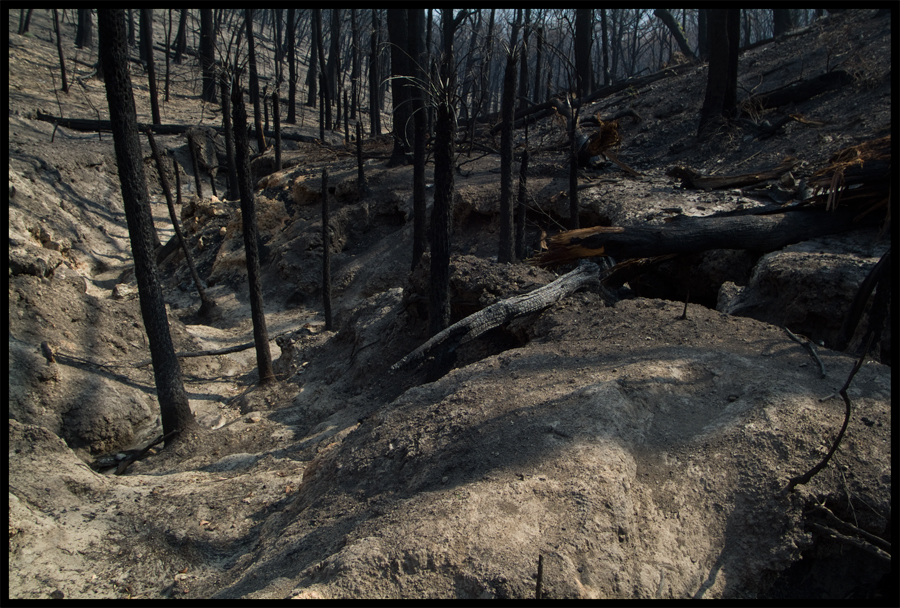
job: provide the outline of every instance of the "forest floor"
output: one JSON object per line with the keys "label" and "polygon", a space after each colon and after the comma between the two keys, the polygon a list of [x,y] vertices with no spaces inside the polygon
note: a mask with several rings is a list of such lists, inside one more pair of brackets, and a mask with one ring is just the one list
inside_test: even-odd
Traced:
{"label": "forest floor", "polygon": [[[897,593],[882,555],[823,533],[809,511],[822,504],[863,530],[890,538],[892,369],[874,359],[862,366],[849,392],[855,410],[841,447],[831,464],[808,484],[785,496],[779,490],[822,458],[844,418],[844,404],[835,396],[856,361],[854,355],[819,348],[825,371],[776,322],[719,313],[715,298],[725,280],[745,286],[759,255],[684,308],[682,291],[665,287],[665,275],[700,274],[696,257],[620,292],[615,306],[591,289],[460,346],[452,369],[429,382],[423,370],[392,373],[389,367],[427,339],[427,265],[412,266],[412,168],[386,168],[389,137],[365,140],[368,197],[357,196],[355,155],[336,132],[323,144],[285,142],[288,168],[276,174],[257,166],[265,317],[280,381],[260,388],[254,350],[181,360],[191,407],[203,430],[194,440],[156,451],[120,476],[93,466],[100,455],[145,446],[161,433],[152,367],[134,365],[150,357],[139,309],[111,135],[79,132],[36,120],[36,112],[86,119],[107,118],[104,85],[88,74],[96,58],[68,43],[70,92],[59,93],[58,58],[47,11],[35,11],[29,36],[17,35],[18,11],[8,11],[10,244],[9,598],[142,598],[533,597],[542,555],[544,597],[875,597]],[[795,178],[809,176],[840,149],[891,133],[891,20],[864,9],[824,19],[800,33],[741,54],[740,91],[771,90],[840,66],[855,82],[792,107],[751,116],[706,144],[694,138],[706,81],[706,66],[604,99],[581,111],[606,117],[631,107],[643,120],[622,119],[620,159],[645,175],[635,180],[610,163],[579,178],[605,180],[581,193],[581,226],[664,223],[674,208],[694,217],[763,203],[746,192],[683,190],[665,171],[674,164],[717,175],[767,170],[789,155],[801,159]],[[199,300],[179,251],[160,265],[173,340],[178,352],[234,346],[252,340],[238,201],[222,200],[224,177],[211,198],[206,174],[198,198],[183,136],[158,136],[183,167],[179,213],[216,310],[211,318],[198,320]],[[555,273],[523,263],[497,264],[499,155],[474,152],[457,160],[452,270],[453,320],[553,281]],[[567,171],[557,121],[548,118],[529,128],[529,244],[561,230],[568,214]],[[199,100],[196,62],[174,67],[171,98],[160,106],[163,124],[219,125],[222,110]],[[789,250],[853,266],[863,278],[891,242],[867,229]],[[325,331],[321,301],[321,173],[331,174],[335,328]],[[174,235],[147,143],[143,141],[148,186],[161,242]],[[790,124],[775,137],[760,139],[754,123],[796,112],[825,125]],[[139,122],[151,122],[146,77],[135,63],[131,69]],[[850,302],[861,277],[835,286],[817,286],[816,298]],[[319,137],[306,107],[289,132]],[[56,364],[40,356],[44,340],[56,351]],[[291,340],[283,353],[274,339],[282,334]],[[479,142],[496,149],[497,143],[481,132]]]}

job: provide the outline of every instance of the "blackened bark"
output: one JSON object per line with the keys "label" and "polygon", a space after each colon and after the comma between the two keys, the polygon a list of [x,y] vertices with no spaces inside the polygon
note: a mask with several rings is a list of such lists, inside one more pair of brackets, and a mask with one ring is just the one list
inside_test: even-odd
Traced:
{"label": "blackened bark", "polygon": [[53,12],[54,26],[57,42],[57,47],[61,70],[62,87],[61,90],[66,93],[67,93],[69,89],[67,79],[65,60],[62,44],[57,9],[52,9]]}
{"label": "blackened bark", "polygon": [[[326,71],[328,75],[329,89],[329,98],[335,102],[339,102],[338,79],[339,81],[341,67],[340,60],[340,9],[336,7],[331,9],[330,44],[328,61],[326,67]],[[338,115],[335,120],[340,123],[340,118]]]}
{"label": "blackened bark", "polygon": [[296,28],[295,17],[295,8],[288,8],[287,37],[289,72],[289,104],[286,122],[292,125],[296,123],[295,109],[296,101],[296,80],[297,76],[296,65],[296,55],[295,32]]}
{"label": "blackened bark", "polygon": [[360,56],[359,28],[358,28],[356,8],[351,8],[351,35],[352,39],[351,62],[351,66],[350,119],[357,119],[357,107],[359,103]]}
{"label": "blackened bark", "polygon": [[330,87],[326,67],[322,29],[321,9],[314,9],[314,17],[316,33],[316,44],[319,57],[318,63],[321,68],[319,72],[321,92],[322,104],[324,112],[323,117],[324,119],[323,128],[331,130],[332,126],[332,120],[331,107],[332,97],[330,93]]}
{"label": "blackened bark", "polygon": [[77,31],[75,41],[75,46],[79,48],[85,48],[90,49],[93,42],[93,34],[92,9],[86,8],[78,8],[78,20]]}
{"label": "blackened bark", "polygon": [[455,28],[452,10],[446,7],[442,10],[443,52],[441,59],[441,87],[435,121],[435,193],[431,224],[431,247],[430,276],[431,290],[429,302],[429,334],[434,336],[450,324],[449,280],[450,242],[452,227],[451,207],[454,191],[454,150],[455,122],[453,100],[456,88],[456,79],[452,45]]}
{"label": "blackened bark", "polygon": [[690,48],[683,32],[676,20],[668,10],[658,8],[654,10],[654,15],[664,23],[676,41],[680,50],[687,58],[691,59],[695,58],[693,51]]}
{"label": "blackened bark", "polygon": [[356,128],[358,173],[358,195],[361,200],[369,195],[369,190],[364,171],[364,167],[362,147],[362,124],[359,120],[356,124]]}
{"label": "blackened bark", "polygon": [[527,189],[527,170],[529,158],[528,149],[524,149],[522,155],[519,177],[519,187],[517,201],[516,234],[516,257],[520,260],[527,258],[527,253],[525,249],[525,231],[526,211]]}
{"label": "blackened bark", "polygon": [[191,254],[180,226],[174,206],[166,169],[163,162],[163,158],[159,151],[151,130],[146,130],[147,136],[160,179],[162,189],[166,199],[168,209],[176,236],[180,244],[194,282],[196,286],[202,303],[198,313],[201,317],[209,313],[217,304],[207,295],[203,285],[200,280]]}
{"label": "blackened bark", "polygon": [[[31,8],[24,12],[24,19],[22,18],[23,14],[21,11],[20,14],[20,23],[18,31],[20,35],[27,33],[29,30],[30,20],[33,9]],[[24,8],[19,10],[24,11]]]}
{"label": "blackened bark", "polygon": [[170,49],[172,29],[172,9],[168,9],[168,27],[166,31],[165,48],[166,67],[165,82],[165,101],[169,103],[170,97]]}
{"label": "blackened bark", "polygon": [[603,69],[604,76],[603,81],[605,86],[609,86],[611,78],[609,66],[609,55],[608,51],[609,47],[609,40],[608,33],[606,9],[601,9],[601,39],[602,47]]}
{"label": "blackened bark", "polygon": [[516,10],[516,19],[511,32],[504,79],[501,108],[501,133],[500,156],[501,171],[500,188],[500,224],[498,258],[498,263],[509,263],[515,261],[514,242],[514,209],[512,203],[512,166],[513,162],[512,147],[512,125],[515,103],[516,79],[516,64],[518,53],[518,33],[521,17],[521,10]]}
{"label": "blackened bark", "polygon": [[317,38],[320,34],[320,28],[316,29],[314,22],[311,26],[311,30],[310,34],[311,38],[309,66],[307,73],[306,81],[308,92],[306,106],[314,108],[317,107],[318,91],[318,40]]}
{"label": "blackened bark", "polygon": [[[413,98],[413,116],[415,132],[414,146],[413,191],[413,250],[411,268],[416,268],[427,246],[426,219],[425,168],[426,160],[426,142],[427,138],[424,93],[421,87],[411,87]],[[422,35],[424,28],[424,14],[421,8],[408,9],[408,19],[410,35],[409,42],[409,52],[412,59],[412,67],[415,77],[421,82],[426,79],[422,69],[424,59]]]}
{"label": "blackened bark", "polygon": [[213,9],[200,9],[201,21],[200,56],[202,75],[202,89],[201,98],[205,101],[211,103],[215,102],[215,32],[213,24]]}
{"label": "blackened bark", "polygon": [[575,39],[574,43],[575,51],[576,90],[578,97],[582,97],[592,91],[592,74],[590,58],[591,54],[592,22],[592,8],[578,8],[575,15]]}
{"label": "blackened bark", "polygon": [[203,197],[202,188],[202,183],[200,179],[199,156],[199,147],[195,138],[195,132],[191,130],[187,132],[188,148],[191,160],[195,183],[196,195],[201,198]]}
{"label": "blackened bark", "polygon": [[732,29],[729,22],[739,16],[739,9],[708,9],[708,33],[710,53],[708,82],[698,130],[698,138],[705,139],[710,138],[725,121],[723,117],[732,112],[736,96],[736,52],[734,57],[730,56],[736,45],[732,45],[730,40]]}
{"label": "blackened bark", "polygon": [[321,193],[322,205],[322,233],[323,255],[323,305],[325,320],[325,330],[333,330],[332,303],[331,292],[332,288],[331,283],[331,243],[329,207],[328,196],[328,170],[323,168]]}
{"label": "blackened bark", "polygon": [[407,154],[411,149],[412,139],[410,128],[410,100],[409,81],[405,77],[411,74],[408,57],[409,42],[408,40],[409,30],[406,10],[389,8],[387,14],[387,23],[390,42],[392,109],[394,146],[387,167],[393,167],[408,164]]}
{"label": "blackened bark", "polygon": [[281,139],[280,106],[277,87],[272,94],[273,112],[273,119],[275,135],[275,170],[280,172],[282,168]]}
{"label": "blackened bark", "polygon": [[113,130],[114,145],[126,217],[134,260],[141,310],[151,354],[164,434],[180,431],[173,440],[185,440],[186,432],[197,428],[184,388],[181,371],[170,335],[168,321],[153,251],[154,230],[143,166],[143,156],[140,146],[132,88],[128,69],[124,13],[122,9],[100,9],[98,14],[99,51],[103,62],[107,97]]}
{"label": "blackened bark", "polygon": [[226,152],[228,167],[228,189],[227,200],[237,200],[240,196],[236,177],[237,173],[234,140],[234,135],[232,125],[231,113],[230,92],[231,84],[228,71],[223,71],[220,76],[220,84],[224,135],[226,147]]}
{"label": "blackened bark", "polygon": [[543,44],[543,28],[538,27],[535,33],[536,40],[535,73],[533,99],[536,103],[540,103],[542,100],[541,73],[541,68]]}
{"label": "blackened bark", "polygon": [[570,205],[569,230],[579,229],[578,200],[577,177],[579,151],[581,147],[579,144],[577,136],[577,120],[579,107],[577,98],[573,103],[571,115],[568,118],[568,124],[570,143],[569,184],[569,197]]}
{"label": "blackened bark", "polygon": [[161,121],[158,100],[158,94],[153,53],[152,22],[153,18],[152,9],[141,9],[141,43],[144,47],[147,68],[152,120],[154,125],[160,125]]}
{"label": "blackened bark", "polygon": [[248,40],[249,86],[250,98],[253,104],[254,114],[254,123],[256,131],[258,150],[260,154],[264,153],[266,149],[266,143],[262,124],[261,109],[260,105],[261,101],[260,96],[255,47],[252,25],[252,9],[245,9],[245,17],[246,33]]}
{"label": "blackened bark", "polygon": [[173,59],[174,63],[179,64],[182,62],[182,58],[186,51],[186,25],[188,8],[181,9],[178,30],[174,42],[175,54]]}
{"label": "blackened bark", "polygon": [[522,109],[526,107],[527,87],[528,52],[529,46],[528,41],[531,28],[530,16],[531,8],[525,8],[525,17],[520,62],[520,73],[518,85],[518,108]]}
{"label": "blackened bark", "polygon": [[247,135],[247,119],[240,80],[240,72],[234,75],[232,86],[232,100],[236,151],[237,178],[241,201],[242,224],[249,284],[249,295],[260,384],[268,384],[275,381],[269,345],[261,290],[260,259],[258,247],[258,232],[255,203],[250,177],[249,152],[249,143]]}
{"label": "blackened bark", "polygon": [[790,9],[772,9],[773,17],[773,35],[776,37],[783,35],[793,28],[793,21]]}
{"label": "blackened bark", "polygon": [[372,16],[371,49],[369,59],[369,80],[370,98],[369,102],[370,122],[370,131],[373,138],[378,138],[381,134],[380,109],[381,105],[379,90],[380,80],[379,59],[378,61],[380,20],[378,14],[378,9],[372,9]]}
{"label": "blackened bark", "polygon": [[709,26],[708,22],[710,9],[704,9],[700,8],[698,11],[698,55],[701,60],[706,60],[709,55]]}

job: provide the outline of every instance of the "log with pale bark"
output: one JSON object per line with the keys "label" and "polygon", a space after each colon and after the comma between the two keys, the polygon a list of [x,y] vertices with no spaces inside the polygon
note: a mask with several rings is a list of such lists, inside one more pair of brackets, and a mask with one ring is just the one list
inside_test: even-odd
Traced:
{"label": "log with pale bark", "polygon": [[428,358],[442,350],[444,353],[451,352],[459,345],[468,342],[490,330],[507,323],[515,318],[539,311],[562,299],[572,293],[585,286],[599,284],[599,268],[596,264],[588,262],[580,265],[575,269],[552,282],[531,292],[502,300],[467,317],[440,332],[391,367],[392,372],[419,366]]}
{"label": "log with pale bark", "polygon": [[682,187],[696,189],[738,188],[777,178],[791,170],[799,164],[799,160],[792,157],[786,157],[779,166],[771,170],[747,174],[724,176],[703,176],[688,167],[675,166],[668,169],[666,175],[680,179]]}
{"label": "log with pale bark", "polygon": [[807,207],[803,209],[785,210],[775,214],[710,217],[692,217],[682,216],[665,225],[648,225],[624,227],[595,227],[560,233],[547,240],[548,250],[532,261],[536,266],[549,267],[579,259],[609,255],[618,260],[700,252],[712,249],[746,249],[762,253],[777,250],[791,244],[814,238],[879,224],[877,219],[869,217],[854,221],[859,211],[851,208],[839,208],[833,212],[825,212],[820,208]]}

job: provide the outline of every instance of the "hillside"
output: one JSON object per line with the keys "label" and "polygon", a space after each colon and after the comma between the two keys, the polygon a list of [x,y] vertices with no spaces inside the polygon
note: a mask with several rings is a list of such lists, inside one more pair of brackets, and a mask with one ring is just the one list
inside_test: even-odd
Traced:
{"label": "hillside", "polygon": [[[86,119],[108,119],[104,85],[88,75],[94,59],[69,44],[71,92],[59,93],[57,52],[47,11],[35,10],[29,36],[17,35],[18,11],[9,10],[9,598],[533,598],[541,555],[544,597],[651,598],[885,598],[897,595],[889,570],[892,507],[892,318],[849,388],[854,410],[838,453],[822,472],[790,494],[780,490],[824,457],[845,417],[839,391],[857,361],[864,322],[846,353],[831,348],[860,284],[891,245],[892,230],[879,234],[884,210],[875,211],[879,223],[767,252],[718,249],[671,259],[616,290],[590,288],[460,345],[450,369],[391,372],[390,367],[427,340],[428,265],[410,271],[412,256],[412,167],[387,168],[389,135],[364,140],[369,196],[358,196],[356,155],[335,132],[319,143],[285,142],[286,169],[274,174],[270,151],[254,162],[263,256],[263,296],[278,384],[259,388],[254,351],[181,359],[190,405],[203,430],[193,441],[155,451],[117,477],[100,457],[146,446],[160,434],[159,408],[147,350],[111,138],[38,121],[37,112]],[[582,174],[581,226],[653,226],[797,199],[801,185],[839,151],[892,134],[891,17],[853,9],[740,55],[739,98],[842,69],[850,83],[784,108],[753,110],[709,143],[695,140],[708,71],[699,63],[647,86],[630,88],[581,109],[581,117],[632,110],[642,119],[621,118],[619,159],[643,175],[635,179],[611,162]],[[176,351],[228,348],[252,340],[239,202],[222,199],[226,181],[220,173],[213,198],[207,174],[198,197],[183,134],[156,137],[181,165],[181,218],[200,274],[218,305],[213,319],[198,319],[199,300],[181,253],[173,253],[159,267]],[[457,160],[451,288],[454,322],[502,299],[531,291],[571,269],[497,263],[499,155],[474,152]],[[566,224],[568,172],[558,120],[547,118],[516,132],[516,146],[531,150],[527,236],[532,251]],[[222,110],[200,102],[190,61],[175,67],[171,102],[161,104],[164,124],[217,126]],[[790,176],[745,188],[693,190],[669,175],[673,166],[718,176],[770,170],[788,156],[799,159]],[[322,231],[320,188],[324,168],[330,172],[335,330],[324,330],[321,287]],[[163,244],[174,235],[147,141],[141,141],[156,227]],[[139,122],[151,122],[146,75],[131,66]],[[318,138],[309,107],[299,125],[285,125],[286,132]],[[784,328],[817,344],[820,364]],[[801,115],[770,136],[765,127],[790,114]],[[42,341],[55,351],[53,364],[42,357]],[[496,148],[486,128],[478,141]],[[822,505],[853,528],[829,519]]]}

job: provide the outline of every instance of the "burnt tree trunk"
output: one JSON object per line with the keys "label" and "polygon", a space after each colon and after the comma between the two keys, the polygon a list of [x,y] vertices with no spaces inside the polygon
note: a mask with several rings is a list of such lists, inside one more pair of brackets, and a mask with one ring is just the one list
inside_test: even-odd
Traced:
{"label": "burnt tree trunk", "polygon": [[712,249],[744,249],[762,253],[776,250],[797,242],[877,224],[880,220],[873,218],[853,223],[860,210],[849,208],[839,208],[834,213],[812,208],[774,214],[713,217],[683,217],[663,226],[597,227],[561,233],[548,240],[549,250],[537,260],[539,266],[549,266],[574,259],[607,255],[619,260],[677,254],[695,253]]}
{"label": "burnt tree trunk", "polygon": [[360,120],[356,124],[356,142],[358,170],[358,195],[361,200],[369,195],[369,190],[365,175],[362,148],[362,124]]}
{"label": "burnt tree trunk", "polygon": [[203,285],[199,278],[193,259],[180,226],[174,206],[170,187],[162,156],[159,151],[152,132],[148,130],[146,132],[160,179],[162,189],[166,199],[169,213],[177,239],[181,247],[202,303],[197,315],[202,317],[209,313],[217,304],[207,295]]}
{"label": "burnt tree trunk", "polygon": [[296,55],[295,32],[296,28],[295,17],[296,8],[289,8],[287,19],[288,21],[286,34],[288,50],[289,78],[289,104],[286,122],[292,125],[296,123],[295,107],[296,103],[296,81],[297,77],[296,62]]}
{"label": "burnt tree trunk", "polygon": [[187,439],[186,431],[192,431],[198,428],[191,411],[184,388],[182,374],[170,335],[167,315],[154,256],[154,229],[143,165],[143,159],[138,134],[134,101],[128,68],[124,14],[122,9],[100,9],[98,15],[99,51],[103,58],[106,90],[113,131],[114,145],[126,217],[135,265],[141,311],[150,348],[164,435],[177,431],[174,441]]}
{"label": "burnt tree trunk", "polygon": [[[416,87],[411,90],[413,98],[413,116],[415,132],[414,141],[413,194],[413,247],[411,267],[413,269],[417,266],[427,246],[426,223],[426,203],[425,178],[427,126],[425,112],[424,91]],[[410,31],[409,48],[414,76],[420,81],[426,80],[422,68],[425,59],[422,36],[424,29],[424,15],[420,7],[408,10],[408,18]]]}
{"label": "burnt tree trunk", "polygon": [[75,41],[75,46],[79,48],[85,48],[90,50],[93,42],[93,34],[92,9],[86,8],[78,8],[78,20],[77,31]]}
{"label": "burnt tree trunk", "polygon": [[710,49],[709,72],[706,93],[698,130],[698,138],[707,139],[713,136],[717,130],[727,124],[726,117],[730,115],[735,108],[737,79],[737,40],[732,38],[740,32],[734,32],[734,25],[739,25],[739,9],[709,9],[708,34]]}
{"label": "burnt tree trunk", "polygon": [[391,45],[391,81],[393,129],[394,146],[387,167],[394,167],[408,164],[407,153],[411,150],[410,123],[410,100],[409,82],[406,77],[411,75],[408,56],[409,44],[408,38],[410,32],[407,21],[407,11],[403,9],[389,9],[387,15],[388,32]]}
{"label": "burnt tree trunk", "polygon": [[370,97],[369,101],[370,123],[370,130],[372,138],[378,138],[381,134],[380,107],[381,107],[380,94],[380,76],[378,56],[379,46],[379,38],[380,20],[378,16],[378,9],[372,9],[372,19],[373,25],[370,39],[371,45],[369,60],[369,81]]}
{"label": "burnt tree trunk", "polygon": [[681,52],[689,59],[694,60],[695,56],[689,45],[681,28],[673,16],[668,10],[658,8],[654,10],[654,15],[662,21],[675,39]]}
{"label": "burnt tree trunk", "polygon": [[525,248],[525,227],[526,215],[527,193],[527,170],[529,158],[529,154],[527,148],[522,153],[519,178],[519,187],[517,201],[516,236],[516,257],[520,260],[526,259],[527,255]]}
{"label": "burnt tree trunk", "polygon": [[323,256],[322,284],[323,298],[323,308],[325,320],[325,329],[329,331],[333,329],[332,305],[331,264],[331,246],[330,221],[328,194],[328,170],[323,168],[321,193],[322,203],[322,234]]}
{"label": "burnt tree trunk", "polygon": [[266,148],[266,142],[262,123],[260,103],[261,103],[257,67],[254,38],[252,24],[252,9],[245,9],[245,22],[248,41],[249,85],[250,98],[253,105],[254,113],[254,123],[256,130],[256,135],[259,154],[265,153]]}
{"label": "burnt tree trunk", "polygon": [[314,15],[316,34],[316,45],[319,57],[318,62],[320,67],[319,74],[320,78],[321,98],[324,121],[324,129],[332,129],[332,111],[331,106],[332,98],[330,90],[329,80],[326,68],[326,64],[322,31],[322,26],[321,9],[314,9]]}
{"label": "burnt tree trunk", "polygon": [[201,21],[200,52],[200,58],[202,73],[202,87],[201,98],[205,101],[211,103],[215,103],[215,31],[213,21],[213,9],[200,9]]}
{"label": "burnt tree trunk", "polygon": [[57,9],[52,9],[54,22],[54,26],[57,42],[57,47],[61,70],[62,87],[61,89],[64,93],[68,93],[69,88],[68,86],[65,59],[62,43]]}
{"label": "burnt tree trunk", "polygon": [[144,46],[147,64],[148,80],[151,108],[152,122],[156,125],[161,124],[160,110],[159,109],[157,84],[153,54],[152,22],[153,18],[152,13],[152,9],[141,9],[141,42]]}
{"label": "burnt tree trunk", "polygon": [[592,8],[577,8],[575,16],[575,52],[576,91],[579,98],[588,94],[592,89],[591,49],[592,35]]}
{"label": "burnt tree trunk", "polygon": [[515,107],[517,44],[521,15],[521,11],[517,9],[515,22],[512,27],[504,77],[501,110],[501,133],[500,156],[501,168],[500,191],[500,224],[498,258],[499,263],[515,262],[514,239],[514,212],[512,202],[512,119]]}
{"label": "burnt tree trunk", "polygon": [[240,195],[236,178],[237,172],[234,141],[234,134],[232,125],[230,95],[231,82],[229,76],[229,72],[226,70],[220,74],[220,85],[222,108],[222,114],[225,144],[228,169],[227,179],[228,183],[228,191],[227,196],[228,200],[237,200]]}
{"label": "burnt tree trunk", "polygon": [[441,94],[436,111],[435,136],[435,194],[431,222],[431,249],[430,272],[431,291],[429,302],[429,335],[435,335],[448,326],[450,319],[449,284],[450,241],[452,228],[451,208],[454,190],[454,149],[455,127],[453,100],[456,87],[455,69],[452,46],[455,27],[451,9],[446,8],[442,12],[443,50],[441,58]]}
{"label": "burnt tree trunk", "polygon": [[250,180],[249,143],[247,135],[247,119],[240,82],[240,72],[234,75],[232,86],[232,99],[236,152],[237,178],[241,201],[242,224],[249,284],[251,312],[260,384],[268,384],[275,381],[269,345],[261,290],[260,259],[258,244],[258,231],[254,196]]}
{"label": "burnt tree trunk", "polygon": [[187,13],[189,9],[183,8],[180,12],[180,16],[178,30],[174,42],[175,54],[173,58],[174,63],[181,64],[182,58],[186,51],[186,27]]}
{"label": "burnt tree trunk", "polygon": [[306,82],[308,91],[306,106],[314,108],[317,107],[318,97],[318,69],[318,41],[317,36],[319,36],[321,28],[316,28],[314,18],[310,28],[310,34],[311,38],[309,56],[309,66],[307,72]]}

